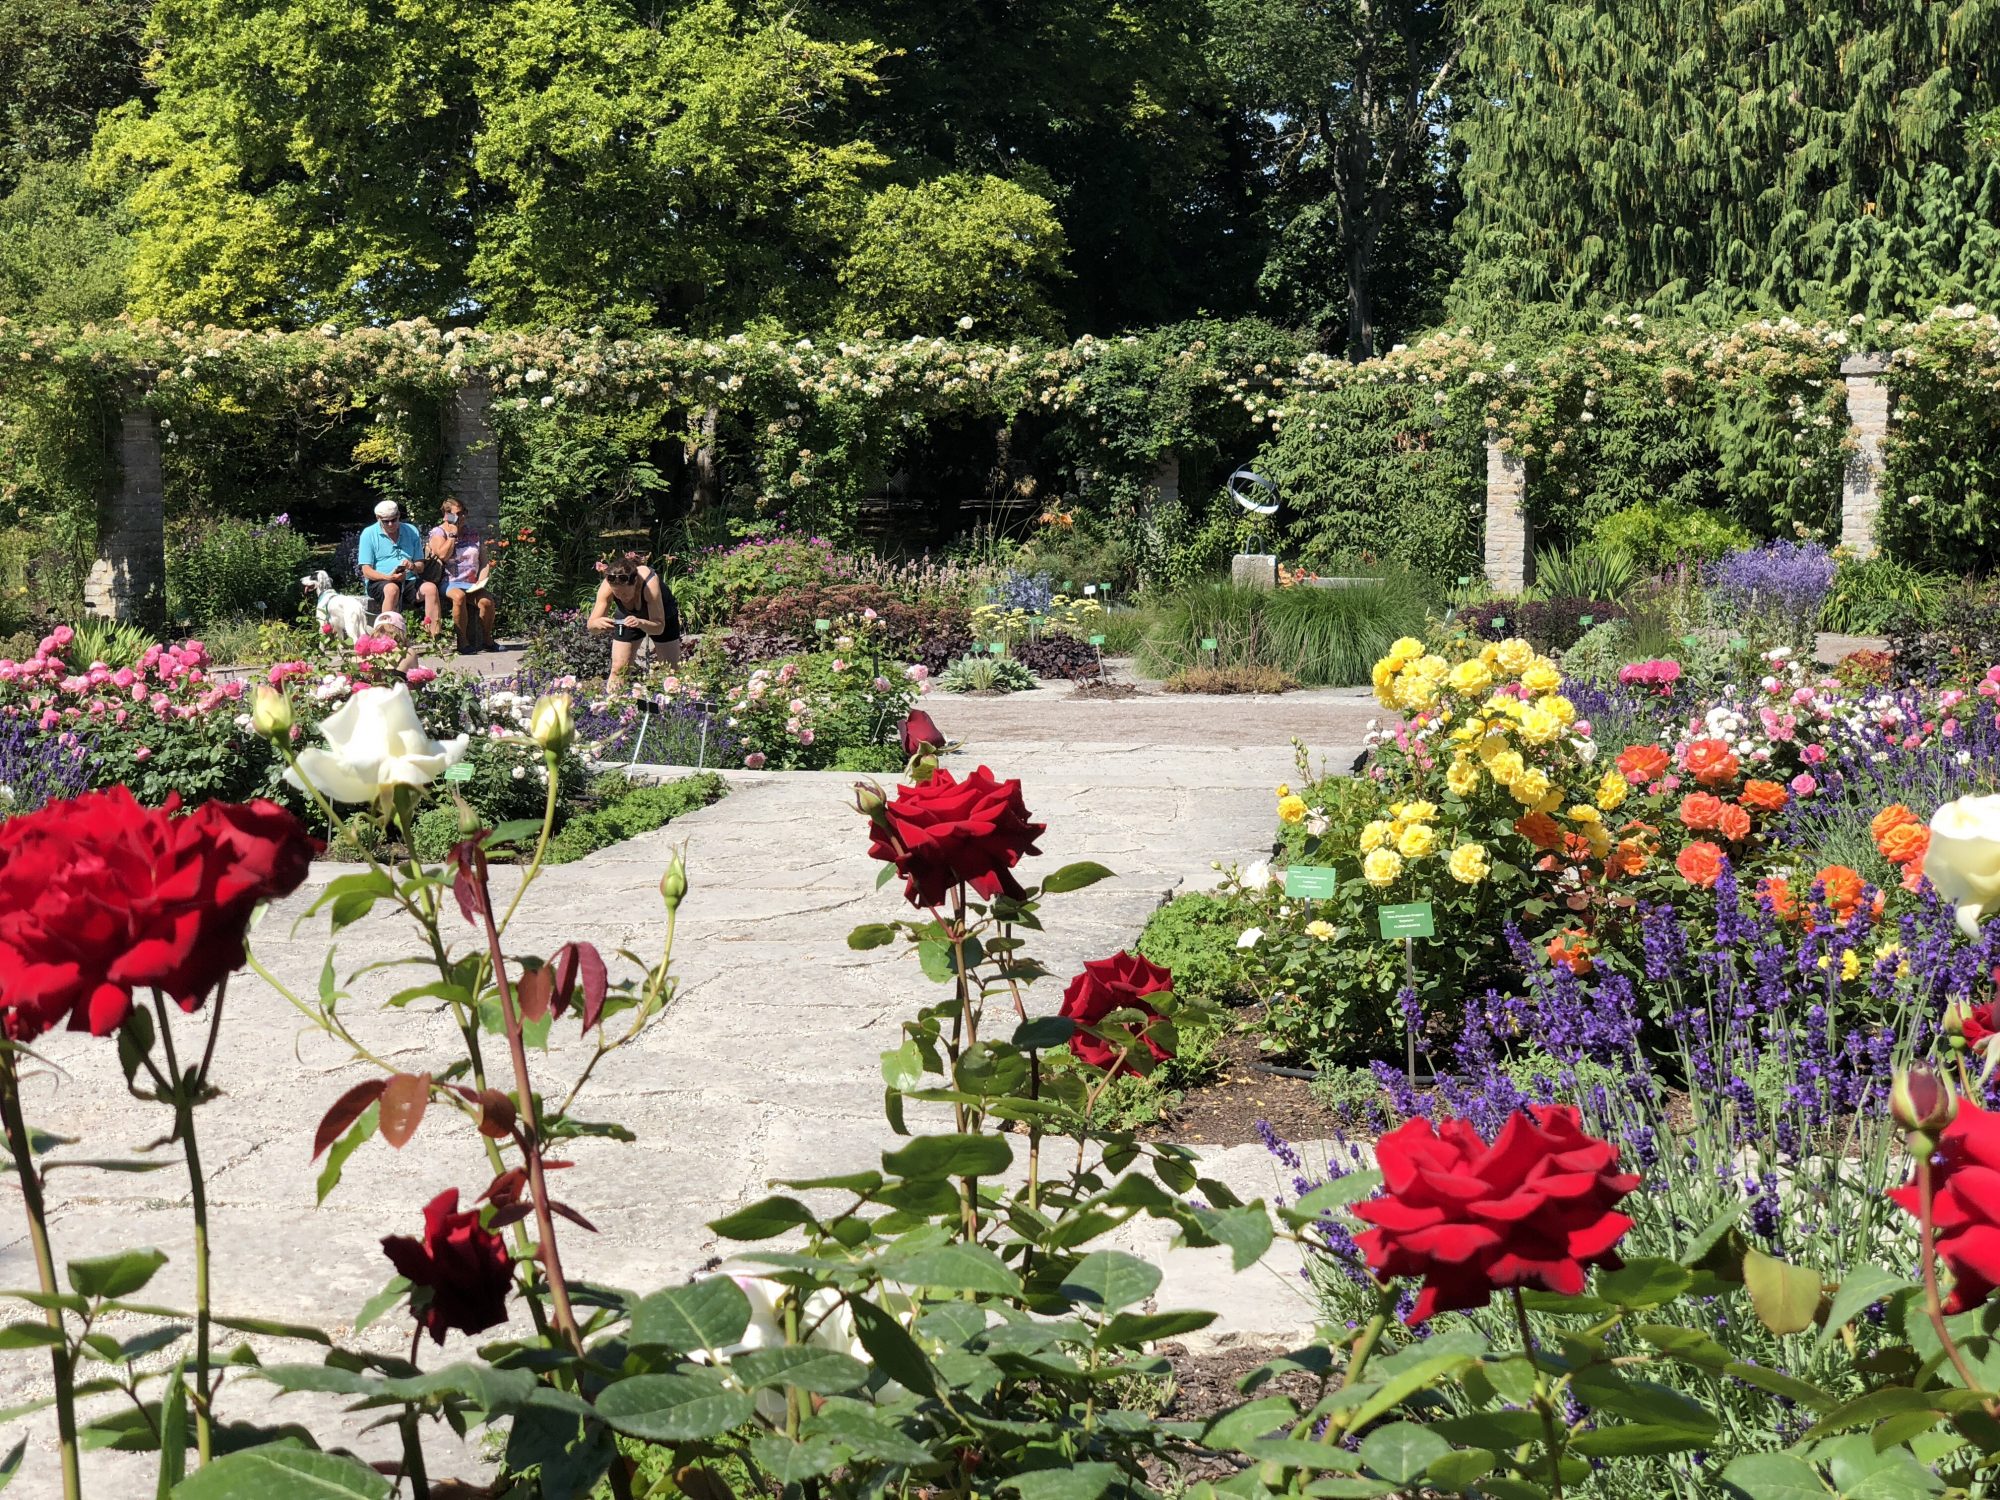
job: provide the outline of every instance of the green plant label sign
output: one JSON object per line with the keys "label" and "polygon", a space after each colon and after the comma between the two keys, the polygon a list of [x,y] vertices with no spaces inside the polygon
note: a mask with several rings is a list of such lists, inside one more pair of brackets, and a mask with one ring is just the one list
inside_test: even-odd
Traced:
{"label": "green plant label sign", "polygon": [[814,625],[816,631],[822,633],[830,631],[830,621],[826,619],[822,618],[815,620]]}
{"label": "green plant label sign", "polygon": [[474,773],[474,766],[468,762],[461,762],[446,768],[443,774],[443,779],[448,782],[463,782],[471,780]]}
{"label": "green plant label sign", "polygon": [[1492,628],[1499,629],[1504,629],[1507,623],[1504,616],[1495,616],[1490,623]]}
{"label": "green plant label sign", "polygon": [[988,649],[991,654],[997,656],[1004,652],[1004,642],[998,641],[994,641],[989,644]]}
{"label": "green plant label sign", "polygon": [[1065,593],[1073,593],[1075,589],[1074,581],[1065,581],[1063,585],[1063,589]]}
{"label": "green plant label sign", "polygon": [[1746,648],[1747,643],[1746,639],[1739,635],[1731,637],[1729,644],[1732,651],[1741,651]]}
{"label": "green plant label sign", "polygon": [[1685,648],[1692,650],[1698,647],[1700,643],[1700,638],[1696,635],[1690,634],[1682,637],[1682,643]]}
{"label": "green plant label sign", "polygon": [[1212,652],[1218,649],[1217,639],[1213,637],[1204,637],[1201,641],[1201,649]]}
{"label": "green plant label sign", "polygon": [[1107,583],[1099,583],[1097,587],[1100,594],[1109,595],[1112,591],[1111,585]]}
{"label": "green plant label sign", "polygon": [[1469,575],[1460,575],[1457,580],[1458,587],[1469,587],[1471,580]]}
{"label": "green plant label sign", "polygon": [[1408,937],[1431,937],[1435,935],[1434,912],[1430,901],[1397,904],[1378,907],[1379,930],[1384,940]]}
{"label": "green plant label sign", "polygon": [[1335,894],[1337,881],[1334,867],[1288,866],[1285,873],[1285,893],[1288,897],[1311,900],[1331,899]]}
{"label": "green plant label sign", "polygon": [[1594,615],[1585,614],[1579,617],[1579,622],[1582,627],[1588,628],[1594,625]]}
{"label": "green plant label sign", "polygon": [[1088,636],[1088,643],[1095,647],[1101,647],[1105,644],[1106,638],[1103,634]]}

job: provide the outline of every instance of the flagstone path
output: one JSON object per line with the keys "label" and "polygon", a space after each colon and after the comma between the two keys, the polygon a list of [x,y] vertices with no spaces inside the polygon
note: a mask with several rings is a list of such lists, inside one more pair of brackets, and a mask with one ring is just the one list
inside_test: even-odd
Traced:
{"label": "flagstone path", "polygon": [[[648,835],[544,874],[509,935],[510,950],[545,954],[572,937],[651,954],[664,934],[657,880],[669,847],[686,839],[691,883],[676,944],[677,999],[644,1041],[598,1068],[580,1114],[629,1126],[637,1142],[577,1141],[559,1191],[600,1230],[563,1229],[564,1262],[574,1275],[637,1289],[673,1283],[727,1252],[705,1223],[763,1193],[772,1178],[825,1175],[872,1166],[887,1143],[877,1057],[933,988],[896,949],[850,952],[845,934],[902,907],[896,887],[878,890],[847,776],[734,774],[727,799]],[[1212,860],[1246,860],[1268,850],[1274,783],[1296,777],[1290,736],[1301,735],[1336,768],[1353,755],[1372,707],[1355,691],[1304,693],[1277,700],[1181,699],[1081,702],[1047,689],[1029,701],[936,699],[930,705],[948,734],[970,741],[962,759],[1023,780],[1029,807],[1049,828],[1027,877],[1085,857],[1115,869],[1118,879],[1050,901],[1035,952],[1057,975],[1132,942],[1150,910],[1176,890],[1210,882]],[[447,1186],[476,1197],[488,1177],[463,1123],[437,1110],[400,1153],[376,1138],[354,1154],[335,1193],[316,1207],[312,1131],[329,1103],[365,1076],[252,975],[233,985],[213,1074],[226,1093],[197,1117],[209,1183],[218,1310],[309,1323],[346,1336],[356,1309],[388,1279],[380,1237],[421,1232],[421,1207]],[[57,1175],[56,1251],[64,1259],[153,1244],[172,1257],[144,1297],[179,1308],[191,1305],[192,1264],[183,1173],[176,1167],[136,1176],[84,1169]],[[166,1133],[165,1109],[127,1095],[110,1043],[63,1034],[46,1040],[53,1065],[26,1086],[29,1118],[98,1157],[124,1153]],[[1294,1261],[1231,1276],[1214,1251],[1176,1256],[1160,1302],[1222,1309],[1215,1336],[1287,1336],[1311,1323]],[[409,1072],[440,1068],[457,1054],[457,1035],[440,1014],[379,1006],[413,971],[388,968],[360,978],[342,1009],[364,1042]],[[323,919],[298,919],[335,866],[317,866],[307,889],[267,913],[253,947],[277,978],[304,993],[316,986],[327,939]],[[337,937],[340,972],[417,951],[408,929],[376,915]],[[91,1494],[150,1493],[151,1460],[100,1451],[85,1458]],[[45,1393],[49,1367],[35,1351],[0,1354],[0,1408]],[[1205,1153],[1241,1192],[1268,1196],[1277,1182],[1259,1147]],[[56,1494],[53,1423],[37,1418],[17,1495]],[[294,1396],[267,1410],[266,1386],[243,1380],[224,1414],[318,1419],[331,1409]],[[0,1286],[34,1283],[24,1228],[17,1215],[0,1226]],[[547,1093],[582,1060],[574,1022],[559,1024],[550,1056],[533,1060]],[[366,1347],[408,1352],[409,1320],[396,1312],[359,1336]],[[441,1428],[432,1475],[478,1471],[477,1441],[454,1452]],[[311,1346],[257,1341],[264,1358],[312,1359]],[[470,1352],[456,1336],[446,1350],[423,1346],[427,1366]],[[391,1453],[380,1433],[351,1439],[370,1458]],[[1053,1011],[1059,983],[1031,995],[1034,1010]],[[1126,1242],[1161,1249],[1165,1239],[1149,1228]]]}

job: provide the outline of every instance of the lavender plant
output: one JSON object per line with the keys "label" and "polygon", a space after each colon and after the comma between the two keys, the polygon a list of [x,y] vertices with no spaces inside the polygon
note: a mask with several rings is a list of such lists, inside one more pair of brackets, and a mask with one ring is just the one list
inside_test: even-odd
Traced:
{"label": "lavender plant", "polygon": [[1704,577],[1711,595],[1723,609],[1740,615],[1753,631],[1760,629],[1809,656],[1822,609],[1831,590],[1837,565],[1829,552],[1817,543],[1777,541],[1766,546],[1733,553],[1714,564]]}

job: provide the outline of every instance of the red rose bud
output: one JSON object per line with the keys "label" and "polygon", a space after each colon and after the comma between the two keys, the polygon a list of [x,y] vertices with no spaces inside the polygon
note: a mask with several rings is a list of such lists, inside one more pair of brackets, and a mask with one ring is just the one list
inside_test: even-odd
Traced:
{"label": "red rose bud", "polygon": [[[1172,973],[1140,956],[1121,951],[1110,959],[1085,962],[1084,969],[1067,987],[1059,1014],[1081,1027],[1098,1025],[1117,1010],[1133,1010],[1158,1020],[1160,1013],[1145,997],[1173,990]],[[1114,1065],[1120,1050],[1104,1039],[1079,1030],[1070,1037],[1071,1052],[1087,1065],[1102,1069]],[[1167,1061],[1173,1054],[1156,1041],[1150,1020],[1138,1034],[1155,1061]]]}
{"label": "red rose bud", "polygon": [[1959,1107],[1954,1087],[1947,1077],[1922,1066],[1897,1072],[1890,1096],[1891,1118],[1903,1129],[1924,1136],[1933,1136],[1951,1122]]}
{"label": "red rose bud", "polygon": [[413,1299],[412,1307],[420,1324],[442,1346],[448,1331],[475,1334],[505,1321],[507,1295],[513,1280],[511,1260],[499,1236],[481,1225],[479,1211],[457,1212],[458,1191],[450,1188],[436,1197],[424,1210],[425,1229],[422,1241],[406,1236],[389,1236],[381,1240],[383,1251],[414,1288],[428,1289],[428,1298]]}
{"label": "red rose bud", "polygon": [[855,783],[857,810],[869,818],[876,827],[882,827],[882,815],[887,803],[879,786],[872,783]]}
{"label": "red rose bud", "polygon": [[1528,1287],[1574,1296],[1586,1290],[1586,1267],[1621,1265],[1614,1247],[1634,1222],[1616,1206],[1642,1182],[1637,1175],[1618,1172],[1618,1147],[1584,1132],[1577,1111],[1569,1106],[1532,1106],[1513,1113],[1491,1145],[1463,1120],[1412,1120],[1378,1140],[1377,1159],[1384,1178],[1383,1193],[1354,1207],[1354,1214],[1374,1227],[1355,1237],[1369,1267],[1379,1278],[1423,1277],[1420,1293],[1406,1320],[1414,1327],[1439,1312],[1484,1307],[1497,1287]]}
{"label": "red rose bud", "polygon": [[946,740],[931,716],[923,710],[913,710],[904,719],[901,729],[902,748],[906,757],[912,758],[927,752],[936,753],[944,748]]}
{"label": "red rose bud", "polygon": [[917,907],[934,907],[943,902],[953,887],[962,881],[988,901],[1002,895],[1021,900],[1027,894],[1011,871],[1023,856],[1041,853],[1035,841],[1047,826],[1030,821],[1018,781],[999,781],[982,765],[960,781],[942,768],[921,785],[898,785],[893,802],[881,803],[879,789],[862,788],[860,807],[871,815],[876,835],[869,852],[873,858],[894,863],[905,880],[905,896]]}

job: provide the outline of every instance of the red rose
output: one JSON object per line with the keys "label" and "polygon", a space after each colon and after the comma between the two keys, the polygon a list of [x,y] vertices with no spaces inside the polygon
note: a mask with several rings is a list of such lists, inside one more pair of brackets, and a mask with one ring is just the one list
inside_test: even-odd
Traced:
{"label": "red rose", "polygon": [[243,935],[255,904],[289,893],[302,882],[314,845],[295,817],[273,803],[211,804],[179,817],[176,802],[159,809],[142,808],[122,786],[61,802],[0,824],[0,1006],[7,1035],[24,1041],[62,1023],[103,1036],[123,1025],[135,989],[157,988],[190,1011],[244,959]]}
{"label": "red rose", "polygon": [[1966,1007],[1961,1014],[1961,1030],[1963,1039],[1968,1047],[1977,1048],[2000,1032],[2000,1003],[1990,1001],[1980,1005]]}
{"label": "red rose", "polygon": [[1047,826],[1029,821],[1018,780],[999,782],[983,765],[959,781],[941,768],[923,785],[901,785],[873,817],[874,834],[870,855],[894,863],[905,879],[906,896],[917,907],[939,906],[954,885],[963,881],[988,900],[1003,894],[1019,899],[1026,893],[1010,871],[1024,855],[1041,853],[1034,842]]}
{"label": "red rose", "polygon": [[[2000,1259],[1993,1250],[2000,1242],[2000,1116],[1960,1099],[1955,1116],[1940,1134],[1931,1170],[1933,1189],[1933,1219],[1938,1253],[1955,1274],[1955,1285],[1943,1309],[1952,1314],[1982,1305],[2000,1282]],[[1888,1193],[1889,1198],[1914,1216],[1920,1216],[1920,1196],[1915,1179]]]}
{"label": "red rose", "polygon": [[[1059,1014],[1081,1027],[1098,1025],[1115,1010],[1129,1009],[1159,1020],[1159,1012],[1143,997],[1173,990],[1173,974],[1142,957],[1122,951],[1111,958],[1086,962],[1083,970],[1067,987]],[[1079,1029],[1070,1038],[1071,1051],[1083,1062],[1096,1068],[1110,1068],[1120,1055],[1119,1047]],[[1153,1022],[1149,1020],[1138,1033],[1155,1061],[1168,1060],[1173,1054],[1155,1039]]]}
{"label": "red rose", "polygon": [[1483,1307],[1497,1287],[1532,1287],[1572,1296],[1584,1291],[1586,1266],[1618,1267],[1614,1246],[1634,1222],[1615,1206],[1641,1183],[1638,1175],[1619,1173],[1617,1147],[1583,1132],[1577,1112],[1569,1106],[1535,1106],[1514,1113],[1490,1147],[1466,1122],[1412,1120],[1379,1140],[1376,1152],[1385,1190],[1353,1210],[1373,1227],[1355,1238],[1371,1270],[1381,1277],[1422,1276],[1424,1285],[1407,1321],[1418,1325],[1438,1312]]}
{"label": "red rose", "polygon": [[420,1323],[441,1346],[448,1330],[474,1334],[505,1321],[505,1302],[513,1281],[511,1261],[499,1235],[479,1225],[479,1211],[457,1212],[458,1191],[450,1188],[431,1201],[424,1211],[425,1231],[422,1241],[404,1236],[384,1236],[381,1245],[398,1272],[416,1287],[428,1289],[428,1298],[413,1297],[412,1309]]}
{"label": "red rose", "polygon": [[901,744],[906,757],[913,757],[926,750],[941,751],[947,742],[933,719],[926,711],[913,710],[904,719],[901,729]]}

